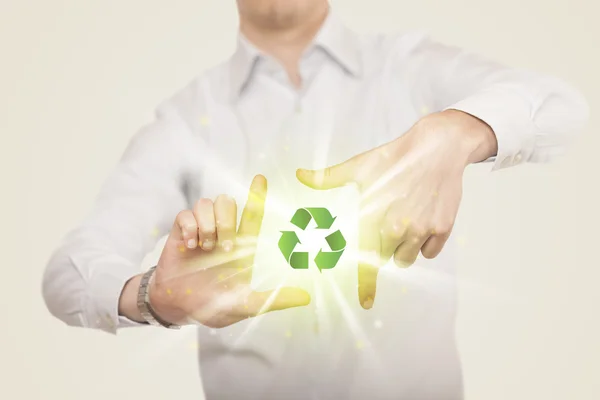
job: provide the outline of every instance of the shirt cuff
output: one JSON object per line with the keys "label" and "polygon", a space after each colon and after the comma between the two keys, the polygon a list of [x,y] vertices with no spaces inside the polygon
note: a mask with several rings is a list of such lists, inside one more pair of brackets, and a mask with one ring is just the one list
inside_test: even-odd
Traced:
{"label": "shirt cuff", "polygon": [[492,163],[492,171],[517,165],[528,161],[535,149],[535,126],[532,120],[532,103],[521,96],[506,90],[491,90],[478,93],[456,103],[445,109],[453,109],[467,113],[487,123],[492,129],[496,136],[498,144],[498,154],[483,161]]}
{"label": "shirt cuff", "polygon": [[84,308],[86,323],[88,327],[99,329],[112,334],[116,334],[118,329],[128,327],[143,326],[147,326],[147,324],[137,322],[129,319],[118,314],[118,306],[121,293],[127,281],[140,272],[136,268],[126,261],[116,256],[110,256],[108,257],[102,257],[93,263],[102,263],[95,268],[90,268],[94,272],[90,278],[89,285],[89,295],[87,299],[88,304]]}

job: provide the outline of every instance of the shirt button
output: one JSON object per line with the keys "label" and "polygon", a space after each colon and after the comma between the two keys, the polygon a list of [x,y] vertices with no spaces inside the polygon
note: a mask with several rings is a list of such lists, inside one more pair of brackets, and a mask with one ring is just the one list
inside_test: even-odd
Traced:
{"label": "shirt button", "polygon": [[514,158],[514,163],[516,164],[521,162],[522,160],[522,156],[520,152],[516,154]]}

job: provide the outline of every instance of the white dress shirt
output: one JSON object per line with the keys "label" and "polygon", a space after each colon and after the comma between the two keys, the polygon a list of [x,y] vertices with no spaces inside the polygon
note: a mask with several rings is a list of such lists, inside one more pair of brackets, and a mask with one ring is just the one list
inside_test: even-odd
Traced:
{"label": "white dress shirt", "polygon": [[[292,87],[281,64],[261,53],[240,35],[237,50],[228,61],[204,73],[157,108],[156,119],[135,135],[116,168],[105,183],[90,214],[81,225],[68,234],[50,260],[44,278],[43,293],[50,312],[69,325],[89,327],[115,333],[121,327],[137,325],[118,315],[118,299],[126,280],[139,273],[142,259],[153,249],[159,237],[168,233],[177,213],[203,197],[231,194],[243,205],[252,176],[262,172],[269,181],[269,197],[289,205],[290,210],[313,195],[293,178],[296,167],[319,168],[335,164],[403,135],[422,115],[450,108],[465,111],[490,124],[497,136],[499,148],[497,157],[489,160],[494,170],[529,162],[548,162],[563,152],[587,119],[587,105],[577,91],[553,78],[504,67],[459,49],[436,43],[420,32],[370,36],[354,34],[331,13],[301,61],[302,90]],[[462,398],[461,372],[454,342],[455,297],[453,248],[451,241],[435,260],[421,260],[405,271],[388,264],[380,273],[375,307],[367,312],[359,307],[355,283],[356,263],[348,256],[343,267],[294,281],[311,292],[313,300],[310,306],[267,314],[217,331],[199,326],[200,362],[207,399],[411,399],[457,399]],[[257,267],[265,264],[258,287],[278,284],[267,271],[276,264],[279,271],[290,271],[282,256],[270,252],[276,244],[257,256]],[[266,203],[265,229],[282,230],[280,222]],[[315,289],[325,279],[339,280],[339,291]],[[348,246],[354,245],[349,233]]]}

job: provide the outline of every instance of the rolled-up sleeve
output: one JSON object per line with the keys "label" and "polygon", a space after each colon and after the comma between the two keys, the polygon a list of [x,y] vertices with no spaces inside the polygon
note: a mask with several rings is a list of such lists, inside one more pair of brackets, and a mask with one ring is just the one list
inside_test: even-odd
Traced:
{"label": "rolled-up sleeve", "polygon": [[494,131],[498,144],[498,155],[484,161],[493,162],[493,171],[527,162],[548,162],[565,153],[569,146],[583,129],[588,119],[589,113],[588,105],[579,91],[557,78],[520,69],[506,67],[496,62],[458,48],[435,42],[422,33],[413,37],[411,49],[402,53],[402,61],[411,65],[410,69],[416,89],[426,94],[429,110],[436,111],[455,109],[468,113],[487,123]]}
{"label": "rolled-up sleeve", "polygon": [[190,147],[191,131],[176,113],[159,109],[155,121],[140,130],[130,142],[120,161],[103,185],[90,213],[78,227],[67,234],[48,262],[43,279],[43,296],[50,312],[68,325],[94,328],[115,334],[119,327],[139,325],[118,315],[118,305],[120,294],[126,282],[135,275],[140,273],[142,260],[155,246],[159,238],[168,232],[177,213],[186,207],[187,201],[184,190],[186,171],[186,152]]}

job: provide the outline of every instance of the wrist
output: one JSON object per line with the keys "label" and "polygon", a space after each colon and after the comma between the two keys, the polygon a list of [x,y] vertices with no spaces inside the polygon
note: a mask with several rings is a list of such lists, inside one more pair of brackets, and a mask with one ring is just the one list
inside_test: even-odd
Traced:
{"label": "wrist", "polygon": [[170,324],[178,326],[182,326],[188,324],[186,316],[180,309],[180,308],[174,301],[174,295],[170,289],[165,289],[164,286],[157,282],[156,275],[159,271],[157,271],[150,280],[148,286],[148,306],[151,307],[153,316],[157,319],[161,320],[163,324]]}
{"label": "wrist", "polygon": [[119,315],[127,318],[135,322],[142,323],[146,323],[138,308],[137,303],[138,292],[143,274],[140,274],[133,277],[126,282],[119,298],[118,311]]}
{"label": "wrist", "polygon": [[480,119],[468,113],[458,110],[449,109],[439,113],[449,118],[450,131],[455,139],[460,145],[462,157],[466,165],[480,162],[496,155],[498,150],[498,145],[495,133],[489,125]]}

